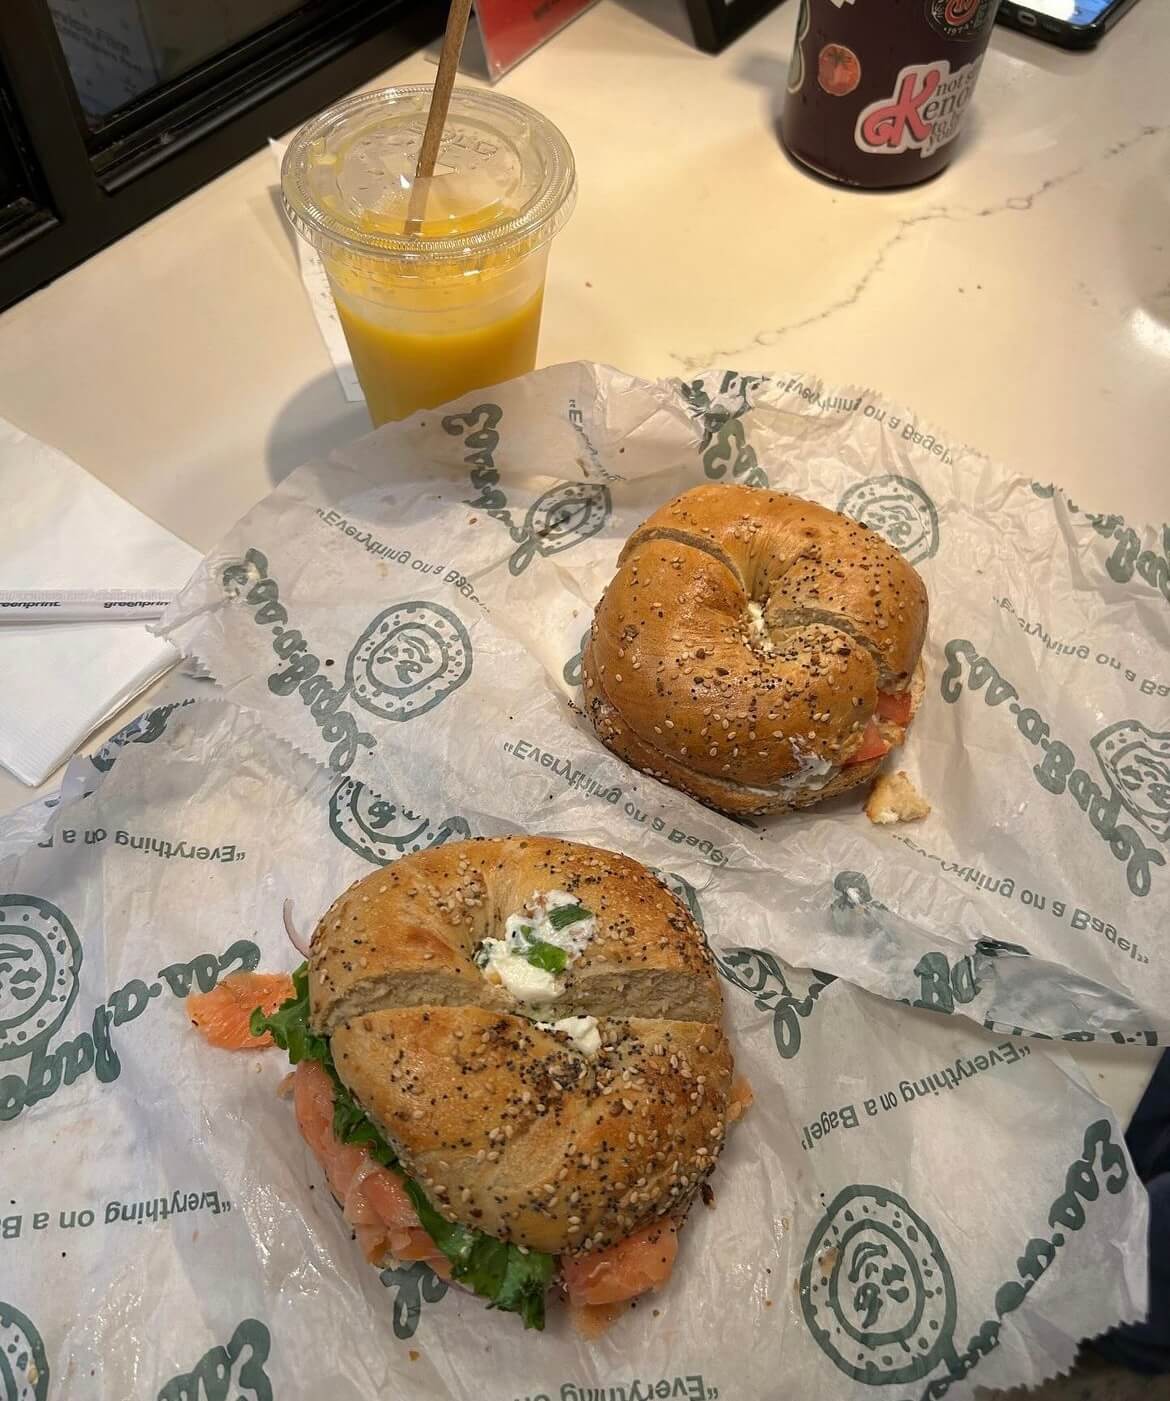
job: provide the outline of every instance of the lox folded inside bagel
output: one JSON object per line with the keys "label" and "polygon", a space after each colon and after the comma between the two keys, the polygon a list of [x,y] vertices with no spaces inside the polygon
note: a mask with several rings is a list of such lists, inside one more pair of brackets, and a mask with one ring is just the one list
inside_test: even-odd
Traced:
{"label": "lox folded inside bagel", "polygon": [[298,1122],[369,1258],[379,1264],[419,1259],[537,1327],[543,1326],[545,1292],[557,1280],[580,1309],[617,1304],[665,1281],[673,1264],[678,1226],[720,1156],[728,1121],[739,1113],[731,1093],[732,1057],[720,1023],[722,997],[703,935],[684,905],[644,867],[619,854],[548,838],[513,837],[453,843],[403,859],[349,887],[319,922],[294,998],[271,1017],[254,1014],[252,1031],[270,1031],[298,1065],[294,1088]]}
{"label": "lox folded inside bagel", "polygon": [[687,491],[656,512],[632,534],[598,606],[582,659],[586,711],[601,741],[628,763],[732,816],[760,814],[808,806],[868,781],[890,749],[901,743],[923,691],[921,655],[929,610],[924,583],[899,552],[866,526],[796,496],[740,486],[712,484]]}

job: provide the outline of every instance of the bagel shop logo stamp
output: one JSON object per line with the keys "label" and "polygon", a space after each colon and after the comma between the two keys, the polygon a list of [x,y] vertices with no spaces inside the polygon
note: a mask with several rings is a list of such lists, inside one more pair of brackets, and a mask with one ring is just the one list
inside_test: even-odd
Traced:
{"label": "bagel shop logo stamp", "polygon": [[948,60],[903,66],[896,78],[893,93],[868,105],[859,112],[854,132],[855,144],[865,153],[897,155],[916,148],[924,159],[959,135],[966,107],[973,94],[982,62],[982,56],[952,71]]}
{"label": "bagel shop logo stamp", "polygon": [[926,16],[932,27],[944,38],[961,42],[970,42],[980,38],[993,21],[997,5],[996,0],[926,0]]}
{"label": "bagel shop logo stamp", "polygon": [[409,1266],[383,1269],[380,1273],[381,1284],[394,1291],[392,1310],[392,1326],[396,1338],[404,1341],[413,1337],[419,1326],[423,1303],[436,1303],[444,1297],[448,1290],[449,1285],[424,1263],[419,1262]]}
{"label": "bagel shop logo stamp", "polygon": [[227,1345],[211,1348],[190,1371],[173,1377],[158,1390],[156,1401],[273,1401],[274,1392],[265,1368],[271,1352],[271,1336],[265,1324],[253,1317],[239,1323]]}
{"label": "bagel shop logo stamp", "polygon": [[[100,1084],[113,1084],[121,1076],[121,1061],[113,1043],[112,1031],[138,1019],[164,992],[181,1001],[194,991],[208,992],[229,972],[254,970],[260,963],[260,949],[252,940],[238,939],[221,954],[206,953],[162,968],[150,983],[133,977],[95,1007],[86,1030],[52,1047],[50,1041],[76,996],[82,950],[63,912],[35,896],[9,895],[0,898],[5,923],[0,926],[0,945],[13,951],[0,957],[0,1034],[0,1107],[0,1122],[10,1121],[91,1072]],[[16,1063],[26,1056],[23,1075]],[[26,1015],[29,1005],[38,1009],[31,1018]],[[34,976],[15,980],[28,969]],[[26,995],[18,999],[12,988]]]}
{"label": "bagel shop logo stamp", "polygon": [[909,563],[915,566],[933,557],[939,548],[939,521],[933,502],[921,487],[910,478],[890,474],[865,479],[849,487],[838,502],[837,510],[873,530],[902,553]]}
{"label": "bagel shop logo stamp", "polygon": [[50,1381],[50,1370],[42,1339],[37,1329],[25,1315],[10,1304],[0,1300],[0,1401],[48,1401]]}
{"label": "bagel shop logo stamp", "polygon": [[280,664],[267,678],[268,689],[278,697],[297,695],[319,729],[324,743],[333,745],[328,762],[335,772],[346,773],[361,751],[376,748],[376,736],[361,728],[351,706],[390,721],[408,721],[433,709],[470,678],[474,653],[467,629],[455,613],[440,604],[411,600],[384,608],[363,631],[347,656],[342,683],[334,684],[326,674],[335,659],[312,652],[300,629],[286,626],[290,615],[279,599],[279,584],[269,573],[267,557],[250,547],[241,561],[227,565],[220,577],[227,596],[244,599],[257,626],[271,632],[271,646]]}
{"label": "bagel shop logo stamp", "polygon": [[479,494],[463,503],[484,512],[505,526],[516,547],[509,560],[509,571],[516,576],[522,574],[537,556],[548,558],[600,533],[611,515],[612,503],[608,487],[594,483],[563,481],[546,490],[529,505],[522,521],[518,525],[494,461],[500,435],[495,431],[502,417],[502,410],[495,404],[482,404],[467,412],[446,416],[441,420],[444,431],[453,436],[462,436],[467,450],[465,461],[470,468],[470,482]]}
{"label": "bagel shop logo stamp", "polygon": [[464,839],[471,835],[470,826],[463,817],[449,817],[439,823],[371,790],[364,784],[345,777],[332,793],[329,804],[329,825],[333,834],[343,845],[373,864],[384,866],[405,855],[436,847],[452,839]]}
{"label": "bagel shop logo stamp", "polygon": [[1154,732],[1137,720],[1119,721],[1101,731],[1090,742],[1102,774],[1114,795],[1141,826],[1163,844],[1170,840],[1170,731]]}
{"label": "bagel shop logo stamp", "polygon": [[370,624],[348,655],[345,681],[357,704],[368,712],[392,721],[407,721],[433,709],[471,677],[473,648],[467,630],[457,615],[444,606],[426,602],[406,602],[384,610]]}
{"label": "bagel shop logo stamp", "polygon": [[819,1348],[852,1380],[874,1385],[902,1384],[926,1377],[953,1348],[953,1333],[957,1317],[957,1296],[952,1271],[934,1232],[900,1195],[879,1186],[858,1185],[845,1188],[834,1199],[811,1236],[800,1275],[799,1292],[803,1319]]}
{"label": "bagel shop logo stamp", "polygon": [[1006,711],[1023,740],[1037,750],[1041,757],[1030,770],[1035,780],[1049,795],[1070,797],[1115,860],[1123,864],[1130,893],[1144,899],[1151,891],[1154,869],[1166,866],[1164,852],[1146,843],[1133,825],[1121,820],[1123,814],[1133,816],[1144,831],[1162,844],[1170,834],[1170,733],[1157,733],[1132,720],[1110,725],[1090,742],[1105,780],[1104,788],[1078,763],[1076,753],[1067,743],[1053,738],[1049,724],[1035,708],[1022,705],[1018,691],[968,639],[950,639],[943,648],[947,664],[939,683],[943,700],[956,705],[965,693],[982,695],[986,707]]}
{"label": "bagel shop logo stamp", "polygon": [[0,1062],[26,1056],[47,1042],[61,1024],[76,999],[83,952],[75,930],[64,912],[48,901],[32,895],[9,894],[0,896]]}
{"label": "bagel shop logo stamp", "polygon": [[811,1233],[798,1282],[802,1315],[813,1340],[838,1369],[853,1380],[877,1387],[927,1381],[915,1401],[939,1401],[998,1346],[1004,1321],[1022,1305],[1037,1282],[1087,1222],[1088,1212],[1104,1193],[1115,1195],[1126,1189],[1130,1176],[1125,1150],[1113,1140],[1113,1126],[1106,1120],[1097,1120],[1084,1131],[1082,1153],[1066,1170],[1064,1186],[1047,1213],[1047,1230],[1019,1246],[1014,1273],[996,1289],[990,1315],[962,1346],[954,1340],[959,1299],[951,1266],[936,1233],[903,1197],[886,1187],[864,1184],[845,1187],[833,1200]]}
{"label": "bagel shop logo stamp", "polygon": [[702,430],[698,451],[705,476],[718,481],[730,473],[731,478],[745,485],[767,487],[768,477],[758,463],[757,454],[748,442],[744,418],[753,405],[752,393],[765,380],[759,376],[747,376],[728,371],[723,373],[712,395],[703,378],[679,385],[679,391],[691,415],[698,420]]}
{"label": "bagel shop logo stamp", "polygon": [[802,1041],[802,1022],[811,1016],[822,991],[836,980],[834,976],[813,970],[806,994],[802,999],[795,996],[777,959],[767,951],[747,947],[730,949],[716,955],[717,970],[724,979],[751,995],[758,1010],[771,1013],[773,1035],[777,1051],[783,1059],[792,1059],[800,1052]]}

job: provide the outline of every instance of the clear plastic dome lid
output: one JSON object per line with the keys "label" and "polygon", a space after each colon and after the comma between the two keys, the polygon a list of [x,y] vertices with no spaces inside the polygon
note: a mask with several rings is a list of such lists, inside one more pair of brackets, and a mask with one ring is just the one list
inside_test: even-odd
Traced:
{"label": "clear plastic dome lid", "polygon": [[409,277],[412,265],[473,267],[514,260],[554,236],[570,215],[575,198],[575,168],[571,150],[560,130],[535,110],[497,93],[457,88],[453,93],[434,174],[427,184],[425,212],[418,232],[408,230],[415,169],[431,96],[430,86],[415,85],[361,93],[336,104],[304,126],[289,145],[282,167],[282,194],[287,215],[298,233],[327,257],[359,267],[390,263]]}

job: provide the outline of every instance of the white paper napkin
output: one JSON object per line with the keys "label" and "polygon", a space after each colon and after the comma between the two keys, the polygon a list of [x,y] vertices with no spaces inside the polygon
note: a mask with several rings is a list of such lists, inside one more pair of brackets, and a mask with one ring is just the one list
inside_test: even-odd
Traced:
{"label": "white paper napkin", "polygon": [[[179,588],[197,565],[200,554],[134,508],[60,452],[0,419],[0,493],[6,528],[0,559],[0,588]],[[178,659],[173,647],[134,622],[0,626],[0,763],[27,785],[39,785],[98,726]]]}

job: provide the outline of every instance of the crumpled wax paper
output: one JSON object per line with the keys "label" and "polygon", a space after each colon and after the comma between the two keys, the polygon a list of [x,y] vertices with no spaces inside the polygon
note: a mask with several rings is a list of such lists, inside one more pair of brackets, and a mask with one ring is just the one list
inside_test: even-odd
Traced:
{"label": "crumpled wax paper", "polygon": [[[622,847],[688,862],[717,901],[742,900],[750,939],[793,964],[829,971],[890,999],[968,1016],[998,1031],[1157,1044],[1170,1029],[1170,984],[1165,955],[1170,809],[1170,536],[1080,509],[1050,487],[1007,472],[872,394],[804,379],[709,372],[688,383],[649,384],[603,367],[575,364],[544,371],[386,428],[292,474],[213,550],[164,622],[164,632],[212,673],[220,691],[346,782],[338,833],[381,860],[415,841],[399,807],[425,814],[419,833],[433,833],[477,802],[517,830],[601,831]],[[790,490],[863,520],[895,543],[924,576],[931,600],[926,699],[894,767],[905,767],[935,806],[927,822],[887,829],[868,823],[858,793],[801,813],[737,823],[632,770],[603,748],[579,713],[580,647],[594,608],[630,530],[676,492],[712,480]]]}
{"label": "crumpled wax paper", "polygon": [[[308,928],[345,884],[412,849],[514,827],[493,787],[469,780],[455,810],[443,806],[437,781],[416,806],[370,795],[275,737],[265,720],[201,687],[184,686],[91,758],[74,761],[55,805],[34,804],[0,824],[0,1390],[2,1401],[346,1401],[408,1397],[428,1401],[770,1401],[777,1396],[902,1400],[968,1396],[975,1386],[1035,1381],[1070,1364],[1078,1339],[1145,1311],[1146,1203],[1116,1123],[1059,1048],[889,1003],[828,974],[794,970],[778,956],[779,926],[758,905],[754,871],[719,864],[664,830],[615,822],[615,805],[582,789],[542,827],[625,849],[651,863],[705,925],[723,980],[729,1036],[756,1097],[713,1176],[714,1209],[693,1208],[669,1285],[624,1314],[600,1343],[582,1342],[555,1303],[543,1334],[441,1282],[421,1265],[377,1272],[362,1259],[277,1087],[288,1067],[280,1051],[232,1054],[210,1048],[188,1024],[183,998],[239,968],[287,969],[299,961],[282,930],[281,902]],[[531,728],[547,705],[537,671],[525,670],[537,694],[517,712]],[[857,886],[838,878],[831,905],[850,916]],[[507,638],[495,645],[501,669],[517,651]]]}

